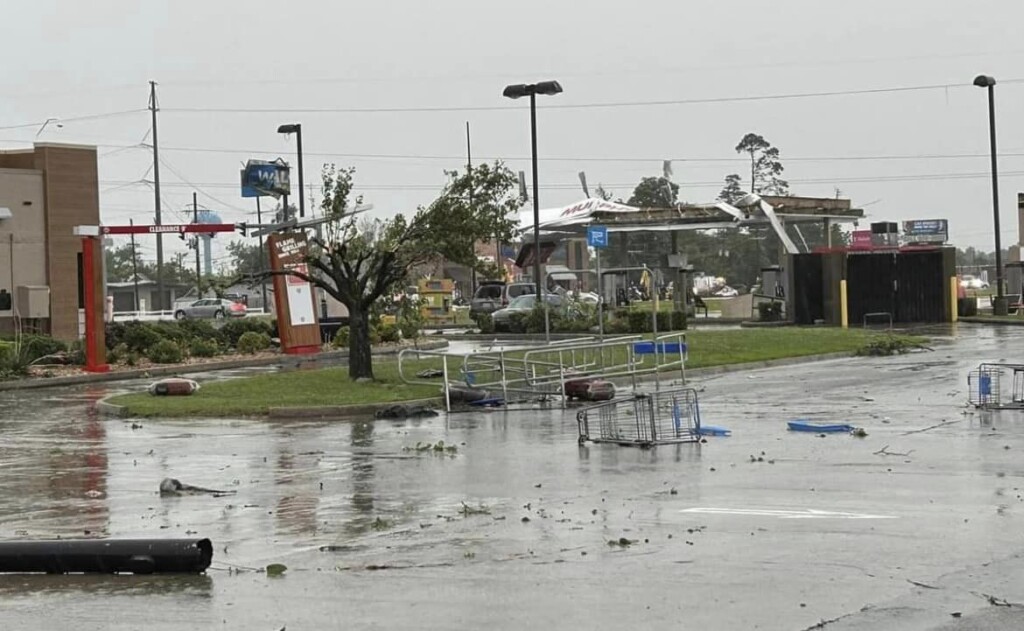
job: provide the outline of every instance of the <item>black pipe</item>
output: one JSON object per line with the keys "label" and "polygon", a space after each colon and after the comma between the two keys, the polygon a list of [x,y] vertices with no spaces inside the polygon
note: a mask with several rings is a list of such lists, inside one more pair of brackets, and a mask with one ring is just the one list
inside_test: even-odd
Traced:
{"label": "black pipe", "polygon": [[166,539],[108,540],[96,539],[92,540],[51,540],[0,542],[0,573],[43,573],[56,574],[79,573],[124,573],[145,574],[168,573],[200,573],[206,570],[212,561],[213,549],[210,539]]}

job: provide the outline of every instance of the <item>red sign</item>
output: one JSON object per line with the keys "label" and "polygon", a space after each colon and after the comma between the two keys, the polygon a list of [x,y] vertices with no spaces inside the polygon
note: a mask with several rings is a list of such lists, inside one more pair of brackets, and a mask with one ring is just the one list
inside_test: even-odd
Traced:
{"label": "red sign", "polygon": [[231,232],[236,230],[236,224],[165,224],[160,226],[155,225],[101,226],[101,232],[105,235],[140,234],[161,234],[208,233]]}
{"label": "red sign", "polygon": [[852,239],[850,244],[854,247],[869,247],[873,244],[871,238],[872,234],[870,230],[855,230],[851,232]]}

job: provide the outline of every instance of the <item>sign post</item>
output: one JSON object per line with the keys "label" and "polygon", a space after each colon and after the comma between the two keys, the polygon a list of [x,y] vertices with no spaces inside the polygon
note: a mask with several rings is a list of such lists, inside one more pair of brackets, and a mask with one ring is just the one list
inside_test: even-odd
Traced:
{"label": "sign post", "polygon": [[603,306],[604,300],[604,296],[600,260],[600,253],[602,249],[608,246],[608,231],[606,226],[596,225],[587,227],[587,244],[595,249],[597,279],[598,299],[598,309],[599,337],[603,342],[604,330]]}
{"label": "sign post", "polygon": [[903,222],[904,240],[906,244],[927,244],[942,245],[948,241],[948,221],[945,219],[934,219],[932,220],[909,220]]}
{"label": "sign post", "polygon": [[[320,329],[315,307],[313,287],[310,283],[296,276],[279,274],[274,276],[274,296],[282,350],[289,354],[309,354],[319,352],[321,345]],[[270,253],[271,270],[277,272],[290,270],[309,275],[306,263],[307,248],[306,233],[301,232],[275,233],[268,236],[267,242]]]}

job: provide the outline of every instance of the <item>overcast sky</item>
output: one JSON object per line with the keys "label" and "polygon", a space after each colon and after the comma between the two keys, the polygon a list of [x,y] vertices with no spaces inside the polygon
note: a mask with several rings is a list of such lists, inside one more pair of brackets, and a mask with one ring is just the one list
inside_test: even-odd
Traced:
{"label": "overcast sky", "polygon": [[[501,98],[506,83],[558,79],[566,92],[538,101],[541,206],[561,206],[583,197],[577,173],[625,198],[643,175],[661,175],[662,160],[671,159],[682,200],[702,203],[716,198],[725,175],[746,170],[733,148],[745,132],[758,132],[780,149],[793,195],[849,197],[877,220],[948,218],[954,243],[993,249],[986,96],[970,82],[979,72],[996,76],[999,159],[1004,246],[1017,242],[1016,192],[1024,189],[1024,1],[943,2],[924,0],[837,2],[825,0],[547,1],[363,0],[285,2],[6,0],[0,38],[5,64],[0,76],[0,148],[16,148],[38,140],[90,143],[99,146],[102,214],[106,224],[152,219],[151,161],[148,111],[148,80],[157,80],[165,223],[178,221],[196,189],[202,205],[238,222],[256,207],[238,194],[238,170],[245,158],[294,158],[294,140],[275,134],[279,123],[302,122],[308,186],[324,161],[357,167],[356,186],[380,214],[407,213],[432,200],[444,182],[443,170],[465,166],[465,122],[471,125],[474,160],[502,158],[512,169],[529,171],[528,103]],[[762,100],[743,97],[924,87],[947,86],[913,90]]]}

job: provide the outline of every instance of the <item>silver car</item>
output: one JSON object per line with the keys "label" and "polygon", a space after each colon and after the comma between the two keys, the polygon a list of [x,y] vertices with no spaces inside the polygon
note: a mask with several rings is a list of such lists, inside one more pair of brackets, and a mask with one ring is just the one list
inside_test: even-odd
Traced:
{"label": "silver car", "polygon": [[[525,294],[513,299],[507,307],[497,310],[491,314],[493,324],[495,332],[511,332],[513,320],[516,315],[524,316],[532,311],[537,302],[535,294]],[[548,293],[543,298],[552,311],[563,309],[564,301],[558,294]]]}
{"label": "silver car", "polygon": [[205,318],[222,319],[226,317],[243,317],[247,314],[245,304],[226,299],[202,299],[177,309],[174,315],[175,319],[180,320],[188,318],[193,319],[201,319]]}

